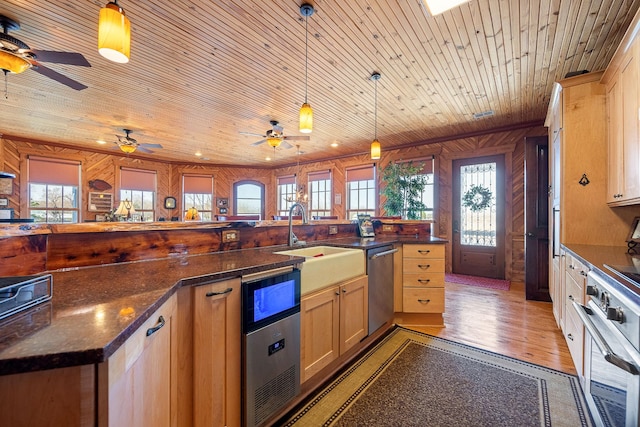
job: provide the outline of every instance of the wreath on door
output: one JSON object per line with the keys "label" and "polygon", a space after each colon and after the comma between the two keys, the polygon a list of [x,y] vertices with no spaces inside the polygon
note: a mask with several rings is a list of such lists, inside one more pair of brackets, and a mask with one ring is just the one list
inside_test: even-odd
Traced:
{"label": "wreath on door", "polygon": [[470,189],[463,195],[462,202],[463,206],[468,207],[471,211],[476,212],[481,211],[485,209],[491,205],[492,196],[492,192],[487,188],[483,187],[479,185],[472,185]]}

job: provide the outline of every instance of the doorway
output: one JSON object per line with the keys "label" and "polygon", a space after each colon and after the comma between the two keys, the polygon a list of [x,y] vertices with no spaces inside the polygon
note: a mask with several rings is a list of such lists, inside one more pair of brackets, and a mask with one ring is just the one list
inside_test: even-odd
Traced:
{"label": "doorway", "polygon": [[476,158],[453,160],[453,191],[452,222],[453,226],[452,259],[452,273],[503,279],[505,274],[505,165],[504,155],[496,155]]}

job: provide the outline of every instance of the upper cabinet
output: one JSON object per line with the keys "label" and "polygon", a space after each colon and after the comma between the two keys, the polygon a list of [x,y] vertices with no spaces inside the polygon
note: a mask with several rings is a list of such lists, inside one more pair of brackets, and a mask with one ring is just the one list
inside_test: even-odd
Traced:
{"label": "upper cabinet", "polygon": [[619,206],[640,204],[640,93],[639,83],[640,73],[640,39],[637,35],[640,28],[640,21],[637,15],[602,78],[601,82],[606,86],[608,157],[608,172],[607,203],[611,206]]}

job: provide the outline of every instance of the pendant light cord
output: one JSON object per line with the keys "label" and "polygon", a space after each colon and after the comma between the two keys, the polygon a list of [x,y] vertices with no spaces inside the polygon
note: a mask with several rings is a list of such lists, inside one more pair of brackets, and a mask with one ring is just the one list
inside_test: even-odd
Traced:
{"label": "pendant light cord", "polygon": [[307,96],[308,88],[308,16],[306,16],[305,19],[305,102],[306,104],[308,100]]}
{"label": "pendant light cord", "polygon": [[374,112],[374,140],[377,140],[377,83],[378,85],[377,80],[375,80],[374,99],[374,103],[375,107]]}

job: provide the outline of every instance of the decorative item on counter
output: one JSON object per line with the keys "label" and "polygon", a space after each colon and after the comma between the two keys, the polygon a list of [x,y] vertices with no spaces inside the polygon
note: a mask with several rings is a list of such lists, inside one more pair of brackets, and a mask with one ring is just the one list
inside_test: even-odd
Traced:
{"label": "decorative item on counter", "polygon": [[187,211],[185,215],[185,220],[190,221],[195,221],[200,220],[200,216],[198,210],[194,207],[190,207]]}
{"label": "decorative item on counter", "polygon": [[133,206],[132,202],[127,199],[126,199],[122,201],[121,201],[119,206],[118,208],[114,213],[114,215],[118,216],[126,220],[126,221],[130,221],[131,219],[131,214],[136,212],[134,207]]}
{"label": "decorative item on counter", "polygon": [[630,254],[637,254],[638,252],[637,246],[640,242],[640,217],[635,217],[633,221],[631,229],[629,234],[626,240],[628,248],[627,252]]}
{"label": "decorative item on counter", "polygon": [[469,208],[473,212],[478,212],[483,210],[491,206],[493,195],[491,191],[487,188],[483,187],[479,185],[472,185],[470,189],[465,193],[462,199],[462,205]]}
{"label": "decorative item on counter", "polygon": [[375,237],[375,234],[370,214],[358,214],[358,229],[360,237]]}

